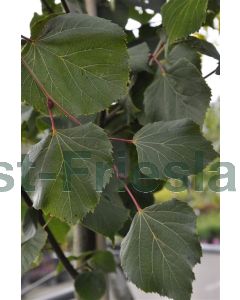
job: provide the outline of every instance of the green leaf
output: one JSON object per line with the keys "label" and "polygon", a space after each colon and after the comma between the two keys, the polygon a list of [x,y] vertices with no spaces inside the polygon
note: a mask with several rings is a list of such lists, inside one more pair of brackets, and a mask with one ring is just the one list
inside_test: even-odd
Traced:
{"label": "green leaf", "polygon": [[92,230],[110,238],[113,242],[114,236],[122,227],[125,222],[128,218],[128,210],[124,206],[118,193],[118,184],[113,178],[109,184],[108,184],[103,192],[99,203],[93,212],[89,213],[82,221],[83,225],[91,229]]}
{"label": "green leaf", "polygon": [[70,226],[67,224],[60,221],[59,219],[55,218],[51,218],[48,224],[48,220],[46,220],[46,224],[47,223],[49,228],[53,234],[55,238],[59,244],[64,244],[62,243],[66,242],[66,237],[70,229]]}
{"label": "green leaf", "polygon": [[145,111],[147,119],[151,122],[166,120],[166,121],[175,120],[183,118],[189,118],[191,119],[200,125],[202,125],[204,120],[205,114],[210,102],[211,93],[210,89],[198,70],[194,65],[184,58],[179,60],[172,66],[168,67],[165,74],[157,74],[155,79],[151,85],[146,90],[144,96]]}
{"label": "green leaf", "polygon": [[205,21],[207,8],[208,0],[171,0],[163,6],[161,10],[163,19],[163,26],[165,27],[170,43],[174,42],[176,40],[185,37],[194,32],[199,30],[199,29],[204,22]]}
{"label": "green leaf", "polygon": [[58,130],[55,135],[48,135],[36,145],[34,145],[24,160],[22,168],[23,176],[23,184],[28,191],[33,187],[36,189],[30,194],[36,209],[41,208],[45,213],[58,218],[70,224],[74,224],[85,216],[88,212],[93,211],[99,200],[101,190],[108,182],[112,173],[112,155],[111,157],[112,147],[103,129],[91,123],[79,126],[70,129]]}
{"label": "green leaf", "polygon": [[42,29],[48,21],[62,13],[58,12],[60,13],[54,13],[45,15],[40,15],[36,13],[34,13],[34,15],[32,19],[30,24],[31,34],[31,38],[33,39],[37,38],[39,34],[40,34]]}
{"label": "green leaf", "polygon": [[162,122],[158,122],[146,125],[134,135],[133,141],[136,146],[138,154],[138,160],[142,173],[148,176],[149,168],[155,173],[156,178],[162,178],[166,177],[166,171],[173,171],[173,168],[180,168],[185,175],[195,174],[199,172],[211,161],[219,155],[213,150],[212,144],[202,136],[199,126],[189,119],[181,119],[181,120]]}
{"label": "green leaf", "polygon": [[83,272],[77,276],[77,277],[74,284],[77,293],[80,297],[81,300],[97,300],[101,298],[104,294],[106,289],[106,283],[104,275],[102,272],[94,271],[92,272]]}
{"label": "green leaf", "polygon": [[131,69],[134,72],[147,71],[151,71],[150,67],[148,65],[148,61],[150,50],[147,44],[145,42],[138,45],[132,47],[128,49],[130,70]]}
{"label": "green leaf", "polygon": [[128,60],[127,51],[124,39],[125,37],[121,28],[107,20],[82,14],[66,14],[55,17],[46,23],[38,37],[32,43],[25,45],[22,54],[22,100],[27,102],[40,111],[47,114],[46,96],[51,98],[56,105],[61,107],[73,115],[88,114],[100,111],[108,107],[111,103],[125,95],[127,91],[128,71]]}
{"label": "green leaf", "polygon": [[215,46],[211,43],[205,40],[196,38],[197,37],[191,36],[187,39],[186,43],[192,47],[194,49],[198,51],[202,54],[209,56],[216,59],[216,60],[220,60],[220,55],[218,51]]}
{"label": "green leaf", "polygon": [[195,274],[191,271],[195,264],[200,262],[201,252],[201,248],[196,233],[196,217],[192,209],[185,203],[174,199],[162,204],[152,205],[137,213],[133,221],[129,232],[122,242],[121,247],[121,262],[123,269],[126,274],[128,279],[134,283],[138,287],[146,292],[157,292],[162,296],[166,296],[175,300],[190,300],[192,289],[192,282]]}
{"label": "green leaf", "polygon": [[195,66],[196,66],[199,71],[201,72],[201,59],[199,54],[196,50],[191,47],[186,43],[182,42],[173,46],[173,47],[167,56],[167,60],[170,64],[174,64],[175,63],[179,60],[185,58]]}
{"label": "green leaf", "polygon": [[98,250],[100,251],[96,251],[93,256],[89,259],[88,264],[94,269],[100,270],[104,272],[104,273],[108,273],[115,272],[116,266],[116,265],[113,254],[111,252],[107,251],[102,251]]}
{"label": "green leaf", "polygon": [[28,271],[31,267],[32,264],[37,257],[44,246],[46,242],[47,238],[47,234],[43,228],[35,222],[34,217],[34,212],[32,209],[28,210],[25,216],[22,227],[22,231],[21,254],[21,273],[23,274]]}

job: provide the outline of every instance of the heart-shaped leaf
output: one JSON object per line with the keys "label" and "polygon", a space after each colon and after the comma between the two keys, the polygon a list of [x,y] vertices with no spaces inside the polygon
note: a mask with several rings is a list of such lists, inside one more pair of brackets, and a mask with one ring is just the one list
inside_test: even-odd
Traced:
{"label": "heart-shaped leaf", "polygon": [[118,25],[113,24],[109,21],[96,17],[92,17],[82,14],[66,14],[55,17],[49,20],[42,29],[40,34],[24,47],[22,55],[22,100],[27,102],[43,113],[47,113],[46,97],[51,98],[54,103],[74,115],[89,114],[100,111],[106,108],[115,100],[120,98],[126,94],[126,89],[128,78],[128,59],[124,33]]}
{"label": "heart-shaped leaf", "polygon": [[173,168],[180,168],[185,175],[195,174],[199,172],[210,162],[219,155],[213,150],[212,144],[202,136],[199,126],[189,119],[181,119],[181,120],[162,122],[158,122],[146,125],[134,135],[133,141],[136,146],[138,154],[138,161],[141,170],[145,175],[149,175],[149,168],[151,169],[151,173],[155,175],[156,178],[162,178],[166,177],[166,173],[173,172]]}
{"label": "heart-shaped leaf", "polygon": [[146,90],[144,96],[144,103],[146,116],[148,121],[153,122],[164,120],[167,121],[185,118],[189,118],[200,125],[202,125],[204,120],[205,114],[210,102],[211,94],[210,89],[197,68],[190,62],[184,58],[177,61],[177,62],[167,69],[165,75],[158,74],[153,82]]}
{"label": "heart-shaped leaf", "polygon": [[121,247],[121,263],[128,279],[134,283],[138,287],[146,292],[155,292],[175,300],[189,300],[192,292],[192,282],[195,274],[191,271],[195,264],[200,262],[201,252],[201,248],[196,233],[196,217],[192,209],[185,203],[174,199],[168,202],[161,204],[152,205],[137,213],[133,221],[130,229],[127,235],[122,242]]}
{"label": "heart-shaped leaf", "polygon": [[53,135],[49,135],[33,147],[23,161],[23,182],[27,190],[34,187],[34,191],[31,192],[31,197],[35,208],[41,208],[43,211],[71,224],[75,223],[84,217],[89,211],[93,211],[99,200],[101,191],[109,181],[112,173],[112,158],[111,154],[112,150],[112,146],[103,130],[99,127],[91,123],[71,128],[72,129],[59,130]]}

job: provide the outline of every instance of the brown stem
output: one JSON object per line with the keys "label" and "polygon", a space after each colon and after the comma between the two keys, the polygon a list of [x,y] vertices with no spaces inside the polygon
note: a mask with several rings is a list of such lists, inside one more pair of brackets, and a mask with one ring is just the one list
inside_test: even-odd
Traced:
{"label": "brown stem", "polygon": [[166,74],[165,70],[163,66],[159,61],[159,60],[154,57],[153,56],[153,61],[157,64],[163,76],[164,75]]}
{"label": "brown stem", "polygon": [[[54,236],[49,228],[46,223],[44,219],[43,214],[41,210],[36,210],[39,224],[42,226],[47,233],[48,235],[48,240],[56,254],[59,259],[67,271],[74,280],[78,275],[78,273],[69,261],[60,247]],[[21,187],[21,193],[24,200],[28,207],[32,207],[32,201],[27,193],[23,187]]]}
{"label": "brown stem", "polygon": [[119,173],[119,171],[116,165],[114,165],[113,168],[116,175],[117,179],[121,180],[124,183],[124,187],[126,191],[130,197],[132,201],[136,207],[139,213],[140,212],[142,211],[142,209],[134,196],[130,190],[127,185],[121,178],[122,178]]}
{"label": "brown stem", "polygon": [[133,144],[133,140],[126,139],[122,138],[117,138],[111,137],[108,139],[115,141],[123,142]]}
{"label": "brown stem", "polygon": [[49,115],[51,122],[52,130],[54,136],[56,134],[56,130],[53,116],[52,111],[53,106],[54,108],[54,104],[51,99],[48,99],[47,101],[47,105],[49,113]]}

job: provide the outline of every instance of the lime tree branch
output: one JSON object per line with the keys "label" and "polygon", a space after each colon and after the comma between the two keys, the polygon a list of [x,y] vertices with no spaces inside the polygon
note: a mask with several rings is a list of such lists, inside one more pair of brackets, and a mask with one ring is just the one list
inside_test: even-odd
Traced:
{"label": "lime tree branch", "polygon": [[[36,210],[39,224],[44,228],[48,235],[48,240],[56,254],[59,259],[71,277],[74,279],[77,277],[78,273],[69,261],[60,247],[53,234],[47,225],[43,216],[43,214],[41,210]],[[24,200],[28,207],[32,207],[32,201],[27,193],[23,187],[21,189],[21,194]]]}

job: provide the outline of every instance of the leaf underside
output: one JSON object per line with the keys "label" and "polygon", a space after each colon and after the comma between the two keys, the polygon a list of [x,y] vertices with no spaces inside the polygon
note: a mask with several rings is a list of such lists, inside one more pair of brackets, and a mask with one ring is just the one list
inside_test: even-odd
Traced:
{"label": "leaf underside", "polygon": [[114,236],[122,227],[125,222],[128,218],[128,210],[124,206],[118,193],[118,186],[113,178],[103,192],[100,199],[99,203],[93,212],[86,215],[82,222],[84,226],[88,227],[92,230],[110,238],[113,242]]}
{"label": "leaf underside", "polygon": [[46,242],[47,238],[47,234],[43,228],[39,225],[36,229],[34,236],[22,243],[21,248],[21,273],[23,274],[28,271],[31,267],[32,264],[37,257],[44,246]]}

